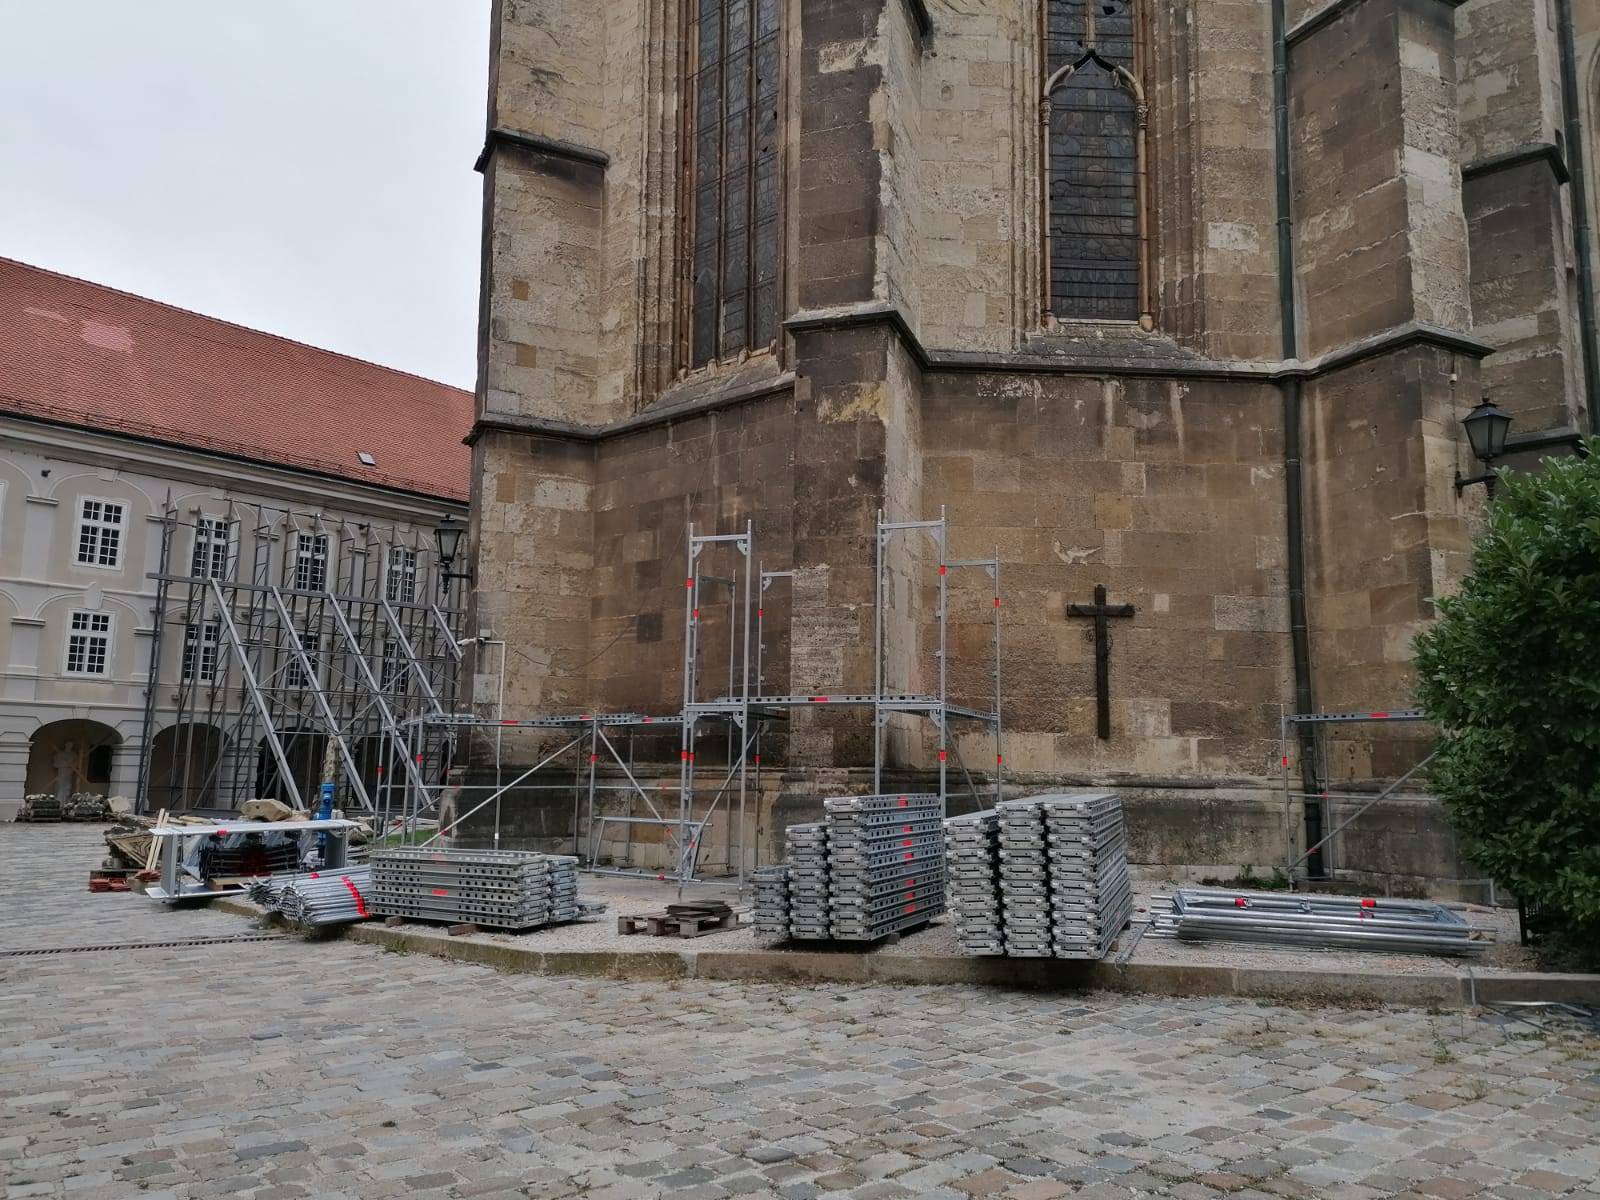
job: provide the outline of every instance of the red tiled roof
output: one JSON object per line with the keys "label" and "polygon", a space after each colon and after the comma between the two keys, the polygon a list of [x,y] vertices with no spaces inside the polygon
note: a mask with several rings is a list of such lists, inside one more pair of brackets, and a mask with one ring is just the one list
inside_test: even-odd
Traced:
{"label": "red tiled roof", "polygon": [[[459,389],[0,257],[0,410],[123,433],[455,500],[468,497],[470,451],[462,442],[473,422],[473,395]],[[377,464],[367,468],[357,456],[369,452]]]}

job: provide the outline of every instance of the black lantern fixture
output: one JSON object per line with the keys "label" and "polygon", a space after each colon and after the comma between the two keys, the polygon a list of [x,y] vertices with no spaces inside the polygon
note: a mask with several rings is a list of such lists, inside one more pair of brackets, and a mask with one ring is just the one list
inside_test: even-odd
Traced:
{"label": "black lantern fixture", "polygon": [[1495,488],[1495,478],[1492,463],[1504,454],[1508,432],[1514,418],[1494,405],[1487,396],[1462,420],[1473,455],[1485,465],[1484,474],[1465,479],[1458,474],[1455,482],[1458,493],[1468,486],[1480,483],[1485,484],[1487,495],[1492,499]]}
{"label": "black lantern fixture", "polygon": [[455,579],[471,580],[471,572],[452,572],[450,568],[458,556],[466,527],[451,515],[446,514],[434,530],[437,552],[440,563],[440,578],[442,591],[448,592],[450,582]]}

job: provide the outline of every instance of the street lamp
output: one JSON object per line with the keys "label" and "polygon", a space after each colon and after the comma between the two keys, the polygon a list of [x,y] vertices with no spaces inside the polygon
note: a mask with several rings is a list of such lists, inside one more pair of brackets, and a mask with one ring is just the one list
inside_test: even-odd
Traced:
{"label": "street lamp", "polygon": [[455,579],[472,580],[471,572],[452,572],[450,568],[459,553],[465,527],[451,515],[447,514],[441,520],[434,531],[437,552],[440,563],[440,577],[441,589],[448,594],[450,582]]}
{"label": "street lamp", "polygon": [[1492,462],[1504,454],[1507,437],[1513,418],[1497,407],[1486,397],[1462,420],[1472,452],[1484,465],[1486,473],[1465,479],[1457,472],[1455,484],[1458,493],[1468,486],[1485,483],[1487,496],[1492,499],[1495,491],[1495,478]]}

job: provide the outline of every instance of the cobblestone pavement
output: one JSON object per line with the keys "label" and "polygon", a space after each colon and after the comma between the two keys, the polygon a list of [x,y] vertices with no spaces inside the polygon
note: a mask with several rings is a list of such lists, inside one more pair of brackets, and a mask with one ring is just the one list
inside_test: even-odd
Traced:
{"label": "cobblestone pavement", "polygon": [[[1041,996],[966,988],[779,987],[736,983],[634,984],[521,976],[351,944],[293,941],[0,958],[0,1195],[89,1198],[482,1196],[717,1197],[742,1195],[1049,1199],[1053,1197],[1473,1197],[1600,1196],[1600,1043],[1496,1026],[1469,1015],[1288,1009],[1245,1002]],[[97,856],[95,828],[0,826],[0,948],[224,936],[249,927],[235,916],[167,910],[138,896],[86,894],[82,877]]]}

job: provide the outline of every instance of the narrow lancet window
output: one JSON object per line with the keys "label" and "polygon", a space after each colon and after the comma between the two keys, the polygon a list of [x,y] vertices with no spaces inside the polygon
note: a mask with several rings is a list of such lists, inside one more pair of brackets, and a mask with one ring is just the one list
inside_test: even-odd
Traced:
{"label": "narrow lancet window", "polygon": [[1147,259],[1146,103],[1140,77],[1141,61],[1135,0],[1047,0],[1045,87],[1041,107],[1046,272],[1042,297],[1047,318],[1058,320],[1125,320],[1151,324]]}
{"label": "narrow lancet window", "polygon": [[779,111],[781,0],[691,0],[693,16],[689,36],[693,58],[690,142],[692,194],[690,204],[689,366],[698,367],[748,351],[762,350],[777,339],[780,315],[779,270],[781,255]]}

